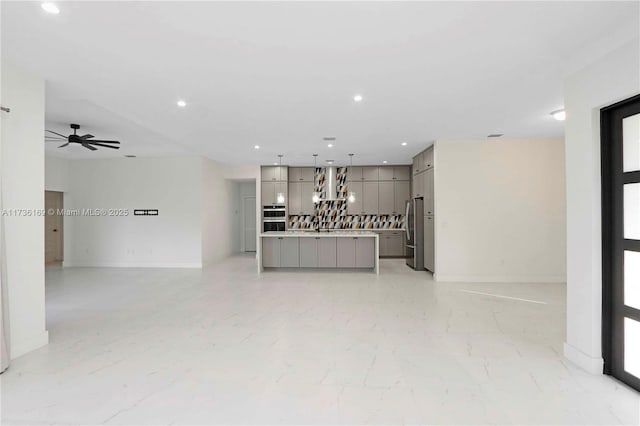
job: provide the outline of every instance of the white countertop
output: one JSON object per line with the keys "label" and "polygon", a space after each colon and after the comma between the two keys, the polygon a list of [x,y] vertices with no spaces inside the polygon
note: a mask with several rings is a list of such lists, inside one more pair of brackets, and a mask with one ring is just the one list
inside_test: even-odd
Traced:
{"label": "white countertop", "polygon": [[267,232],[259,234],[262,237],[308,237],[312,238],[319,237],[352,237],[356,236],[361,237],[376,237],[379,235],[375,232],[364,230],[338,230],[315,232],[317,231],[289,230],[291,231],[279,232]]}

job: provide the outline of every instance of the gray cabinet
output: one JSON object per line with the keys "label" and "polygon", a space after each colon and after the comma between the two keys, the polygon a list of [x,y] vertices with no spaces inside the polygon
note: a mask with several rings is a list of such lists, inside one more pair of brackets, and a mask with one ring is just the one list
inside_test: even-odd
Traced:
{"label": "gray cabinet", "polygon": [[434,157],[433,152],[434,154],[434,150],[432,146],[425,151],[423,152],[422,159],[424,170],[427,170],[433,167],[434,163],[433,161]]}
{"label": "gray cabinet", "polygon": [[424,171],[424,162],[423,153],[420,153],[414,157],[413,160],[413,174],[414,176],[418,174],[423,171]]}
{"label": "gray cabinet", "polygon": [[289,198],[288,207],[289,214],[296,215],[301,214],[306,215],[310,215],[314,213],[314,207],[312,199],[313,195],[313,183],[309,182],[289,182]]}
{"label": "gray cabinet", "polygon": [[435,264],[435,228],[434,224],[435,220],[433,216],[424,216],[424,263],[425,269],[429,270],[434,272]]}
{"label": "gray cabinet", "polygon": [[380,167],[378,172],[379,174],[379,180],[382,181],[390,181],[394,179],[394,167],[386,166],[388,167]]}
{"label": "gray cabinet", "polygon": [[282,237],[266,237],[262,239],[262,262],[264,267],[280,267],[281,261],[280,250],[280,246]]}
{"label": "gray cabinet", "polygon": [[424,172],[424,215],[434,215],[434,170],[435,169],[431,168]]}
{"label": "gray cabinet", "polygon": [[413,176],[413,183],[412,187],[413,191],[413,198],[425,197],[424,196],[424,172],[418,174]]}
{"label": "gray cabinet", "polygon": [[288,175],[287,166],[262,166],[261,171],[261,181],[287,181]]}
{"label": "gray cabinet", "polygon": [[393,179],[396,180],[409,181],[410,179],[410,168],[407,166],[394,166],[393,169]]}
{"label": "gray cabinet", "polygon": [[378,215],[378,203],[379,199],[378,192],[378,182],[369,182],[365,181],[363,184],[363,195],[362,199],[363,207],[363,213],[367,215]]}
{"label": "gray cabinet", "polygon": [[299,255],[300,263],[300,267],[304,268],[307,267],[315,268],[318,267],[318,242],[320,239],[320,237],[313,238],[301,238],[299,242],[300,256]]}
{"label": "gray cabinet", "polygon": [[394,187],[394,203],[393,214],[405,214],[406,202],[410,200],[411,196],[410,191],[410,181],[393,181]]}
{"label": "gray cabinet", "polygon": [[404,236],[403,232],[399,231],[379,231],[379,257],[404,257]]}
{"label": "gray cabinet", "polygon": [[376,166],[365,166],[367,167],[362,167],[362,181],[377,182],[379,179],[379,168]]}
{"label": "gray cabinet", "polygon": [[354,192],[355,199],[353,202],[347,201],[347,213],[350,215],[359,215],[364,212],[363,207],[363,182],[359,181],[351,181],[347,183],[347,192]]}
{"label": "gray cabinet", "polygon": [[288,167],[288,178],[289,182],[309,182],[314,183],[314,174],[315,172],[313,167]]}
{"label": "gray cabinet", "polygon": [[[287,183],[283,182],[263,181],[261,184],[261,193],[262,205],[277,204],[286,204],[288,196]],[[284,202],[278,202],[277,196],[281,192],[284,196]]]}
{"label": "gray cabinet", "polygon": [[318,267],[323,268],[335,268],[337,265],[337,238],[328,237],[324,237],[317,240],[318,261]]}
{"label": "gray cabinet", "polygon": [[378,192],[379,196],[378,207],[378,214],[383,215],[388,214],[392,214],[395,210],[395,194],[394,183],[396,182],[390,181],[382,181],[378,183]]}
{"label": "gray cabinet", "polygon": [[281,237],[262,237],[262,261],[263,267],[300,267],[299,256],[299,238]]}
{"label": "gray cabinet", "polygon": [[348,182],[353,181],[362,181],[362,167],[356,166],[351,166],[347,168],[347,180]]}
{"label": "gray cabinet", "polygon": [[346,238],[337,238],[337,267],[342,268],[351,268],[355,267],[356,263],[356,239],[352,238]]}
{"label": "gray cabinet", "polygon": [[300,267],[299,258],[299,238],[292,238],[289,237],[280,239],[281,245],[281,267]]}
{"label": "gray cabinet", "polygon": [[374,268],[375,264],[375,239],[370,237],[362,238],[355,237],[355,267],[360,268]]}

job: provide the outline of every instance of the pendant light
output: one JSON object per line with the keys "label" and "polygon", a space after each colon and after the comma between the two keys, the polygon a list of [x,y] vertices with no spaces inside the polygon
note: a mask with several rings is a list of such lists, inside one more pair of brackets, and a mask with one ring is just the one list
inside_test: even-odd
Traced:
{"label": "pendant light", "polygon": [[[354,203],[356,200],[356,193],[352,191],[349,192],[348,201],[350,203]],[[354,167],[353,166],[353,158],[354,154],[352,152],[350,155],[349,153],[350,159],[350,168]],[[347,173],[348,175],[348,170]]]}
{"label": "pendant light", "polygon": [[[278,194],[277,192],[276,200],[278,204],[284,204],[285,202],[285,196],[283,192],[279,192]],[[280,167],[282,167],[282,159],[283,155],[281,153],[279,156],[278,154]]]}
{"label": "pendant light", "polygon": [[315,184],[316,184],[315,180],[315,176],[317,165],[317,158],[318,154],[313,154],[314,160],[314,191],[312,197],[312,201],[314,204],[318,204],[320,200],[320,193],[316,191],[315,190]]}

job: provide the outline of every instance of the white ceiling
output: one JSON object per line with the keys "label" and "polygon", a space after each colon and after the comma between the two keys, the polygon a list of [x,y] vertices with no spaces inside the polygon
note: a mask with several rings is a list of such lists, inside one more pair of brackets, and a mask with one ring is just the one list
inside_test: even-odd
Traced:
{"label": "white ceiling", "polygon": [[[79,147],[59,150],[49,143],[48,152],[79,159],[130,154],[149,156],[194,153],[232,164],[272,164],[282,152],[284,164],[313,165],[313,152],[321,158],[347,162],[349,151],[355,153],[354,164],[404,163],[436,138],[482,138],[491,133],[504,133],[506,137],[562,137],[564,127],[549,116],[549,112],[562,107],[562,80],[567,69],[602,52],[603,40],[615,42],[638,35],[639,2],[310,2],[58,2],[61,12],[57,16],[45,14],[38,2],[2,2],[2,55],[6,59],[47,78],[46,127],[64,134],[73,121],[100,139],[121,139],[124,149],[90,152]],[[327,148],[322,136],[337,136],[334,149]],[[351,99],[358,92],[365,97],[359,105]],[[175,105],[179,98],[189,102],[183,110]]]}

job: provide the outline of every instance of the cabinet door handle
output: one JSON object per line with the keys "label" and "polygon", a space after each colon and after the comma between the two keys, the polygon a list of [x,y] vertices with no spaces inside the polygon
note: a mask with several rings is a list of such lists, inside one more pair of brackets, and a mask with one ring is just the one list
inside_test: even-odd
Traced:
{"label": "cabinet door handle", "polygon": [[278,237],[279,240],[282,240],[284,238],[282,237]]}
{"label": "cabinet door handle", "polygon": [[359,238],[357,237],[353,237],[354,240],[357,240]]}

